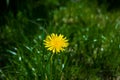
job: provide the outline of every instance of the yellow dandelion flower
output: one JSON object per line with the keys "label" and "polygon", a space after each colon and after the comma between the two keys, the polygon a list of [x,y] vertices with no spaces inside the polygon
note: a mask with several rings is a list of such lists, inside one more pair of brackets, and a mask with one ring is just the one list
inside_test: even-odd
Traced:
{"label": "yellow dandelion flower", "polygon": [[53,52],[53,53],[57,52],[55,53],[62,51],[64,51],[64,48],[68,46],[68,40],[66,39],[67,38],[60,34],[61,35],[58,35],[53,33],[50,35],[48,35],[44,41],[44,44],[47,49],[48,50]]}

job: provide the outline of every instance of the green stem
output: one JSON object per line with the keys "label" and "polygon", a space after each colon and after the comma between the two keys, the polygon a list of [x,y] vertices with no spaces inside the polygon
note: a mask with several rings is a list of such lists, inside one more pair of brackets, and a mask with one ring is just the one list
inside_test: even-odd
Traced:
{"label": "green stem", "polygon": [[52,54],[50,60],[50,80],[52,80],[53,76],[52,73],[53,75],[52,67],[53,69],[53,55],[55,54]]}

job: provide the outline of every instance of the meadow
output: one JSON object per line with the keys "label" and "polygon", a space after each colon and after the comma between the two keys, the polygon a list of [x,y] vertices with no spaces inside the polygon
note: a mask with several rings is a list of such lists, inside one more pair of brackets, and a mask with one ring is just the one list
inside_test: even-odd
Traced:
{"label": "meadow", "polygon": [[[68,1],[60,0],[62,1],[57,0],[53,0],[39,1],[35,1],[30,0],[26,5],[27,6],[26,10],[20,11],[25,8],[23,8],[17,11],[15,15],[11,12],[5,15],[5,20],[6,22],[3,26],[1,23],[0,32],[0,79],[3,80],[117,80],[120,75],[120,10],[114,10],[108,11],[106,5],[98,5],[96,0],[94,0],[91,2],[88,0],[74,0]],[[54,40],[50,44],[49,40]],[[55,34],[58,36],[52,35],[50,34]],[[45,45],[46,38],[47,40]],[[49,36],[49,39],[47,38]]]}

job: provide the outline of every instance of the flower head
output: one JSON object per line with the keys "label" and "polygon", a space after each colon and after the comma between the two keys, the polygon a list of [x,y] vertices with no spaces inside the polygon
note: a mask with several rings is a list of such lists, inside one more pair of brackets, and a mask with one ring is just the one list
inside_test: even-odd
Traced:
{"label": "flower head", "polygon": [[66,50],[64,48],[68,46],[68,40],[66,39],[67,38],[60,34],[61,35],[58,35],[53,33],[50,35],[48,35],[44,41],[44,44],[47,49],[48,50],[53,52],[53,53],[57,52],[55,53]]}

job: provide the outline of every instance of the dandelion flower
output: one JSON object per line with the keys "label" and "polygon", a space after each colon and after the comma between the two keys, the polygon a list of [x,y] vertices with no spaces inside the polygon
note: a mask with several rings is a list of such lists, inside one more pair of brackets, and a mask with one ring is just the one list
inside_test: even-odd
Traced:
{"label": "dandelion flower", "polygon": [[66,49],[64,48],[68,46],[68,40],[66,39],[67,38],[60,34],[61,35],[58,35],[53,33],[50,35],[48,35],[44,41],[44,44],[47,49],[48,50],[53,52],[54,54],[56,52],[57,53],[61,51],[64,51]]}

